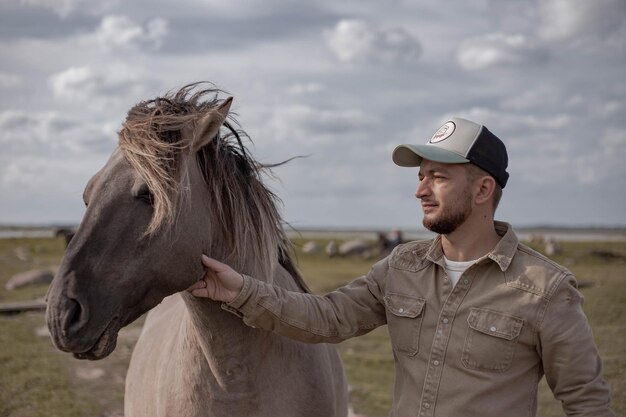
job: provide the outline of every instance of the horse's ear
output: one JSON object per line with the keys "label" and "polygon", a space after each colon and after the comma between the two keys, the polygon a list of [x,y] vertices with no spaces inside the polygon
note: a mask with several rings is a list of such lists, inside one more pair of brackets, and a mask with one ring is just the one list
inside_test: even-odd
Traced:
{"label": "horse's ear", "polygon": [[233,98],[229,97],[220,104],[217,108],[213,109],[199,119],[196,123],[193,134],[193,149],[195,153],[212,140],[218,133],[220,128],[225,121],[228,115],[232,102]]}

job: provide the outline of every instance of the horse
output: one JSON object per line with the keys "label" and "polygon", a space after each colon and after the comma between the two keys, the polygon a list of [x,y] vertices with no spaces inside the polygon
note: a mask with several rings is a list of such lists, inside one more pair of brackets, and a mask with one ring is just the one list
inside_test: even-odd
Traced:
{"label": "horse", "polygon": [[55,347],[80,359],[99,360],[114,351],[119,330],[149,311],[131,358],[125,383],[125,417],[196,416],[224,417],[253,416],[345,417],[348,413],[346,376],[335,347],[324,344],[304,344],[247,325],[226,305],[193,296],[185,290],[205,274],[200,257],[204,253],[229,264],[243,273],[293,291],[310,292],[293,259],[292,248],[284,232],[277,196],[264,185],[263,178],[275,166],[258,163],[241,140],[245,134],[229,112],[233,97],[219,98],[224,93],[211,84],[195,83],[148,101],[142,101],[130,109],[119,133],[119,142],[106,164],[88,182],[84,192],[85,214],[67,249],[48,292],[46,318]]}

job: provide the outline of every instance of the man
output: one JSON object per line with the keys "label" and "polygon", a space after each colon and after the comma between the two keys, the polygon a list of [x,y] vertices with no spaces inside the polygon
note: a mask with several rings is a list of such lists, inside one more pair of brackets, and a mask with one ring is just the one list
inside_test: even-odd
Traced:
{"label": "man", "polygon": [[494,221],[494,213],[509,176],[507,172],[508,159],[505,145],[484,126],[459,118],[452,118],[439,129],[425,145],[400,145],[393,152],[393,161],[400,166],[419,167],[419,183],[416,192],[424,213],[423,225],[439,235],[434,239],[400,245],[386,258],[375,264],[368,274],[329,294],[322,296],[292,293],[237,273],[227,266],[204,256],[203,263],[208,268],[205,278],[190,288],[194,295],[224,302],[224,307],[241,316],[248,325],[267,329],[304,342],[337,342],[366,333],[387,323],[394,352],[396,375],[392,417],[536,416],[538,381],[544,376],[567,416],[611,417],[609,389],[602,376],[602,366],[582,305],[583,299],[570,272],[520,243],[509,224]]}

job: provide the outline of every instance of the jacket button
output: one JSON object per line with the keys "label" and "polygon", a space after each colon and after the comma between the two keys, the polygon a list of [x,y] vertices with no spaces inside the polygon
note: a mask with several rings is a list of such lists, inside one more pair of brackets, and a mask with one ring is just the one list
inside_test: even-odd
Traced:
{"label": "jacket button", "polygon": [[494,326],[491,326],[490,329],[491,332],[494,332],[498,329]]}
{"label": "jacket button", "polygon": [[398,312],[399,311],[401,313],[405,312],[404,311],[404,309],[403,308],[399,308]]}

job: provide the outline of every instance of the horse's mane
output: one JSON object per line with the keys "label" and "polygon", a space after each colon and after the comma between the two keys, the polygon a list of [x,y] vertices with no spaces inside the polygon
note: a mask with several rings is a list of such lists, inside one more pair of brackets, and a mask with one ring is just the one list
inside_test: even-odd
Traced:
{"label": "horse's mane", "polygon": [[[243,264],[252,257],[262,266],[260,272],[270,278],[276,263],[282,264],[296,279],[302,288],[307,289],[292,261],[290,245],[282,227],[283,222],[277,206],[280,199],[264,185],[261,178],[263,174],[272,175],[270,167],[254,160],[240,139],[247,136],[243,131],[235,129],[229,120],[223,126],[228,132],[224,135],[220,133],[197,153],[197,160],[207,185],[216,218],[212,223],[216,227],[221,227],[220,235],[229,251],[224,261],[236,264]],[[215,88],[197,89],[201,83],[194,83],[161,97],[139,103],[130,110],[119,134],[119,143],[125,157],[147,184],[151,194],[154,213],[145,234],[151,235],[174,226],[178,206],[187,199],[189,189],[186,185],[186,169],[182,166],[183,157],[193,152],[191,136],[194,124],[204,115],[222,103],[217,97],[221,91]]]}

